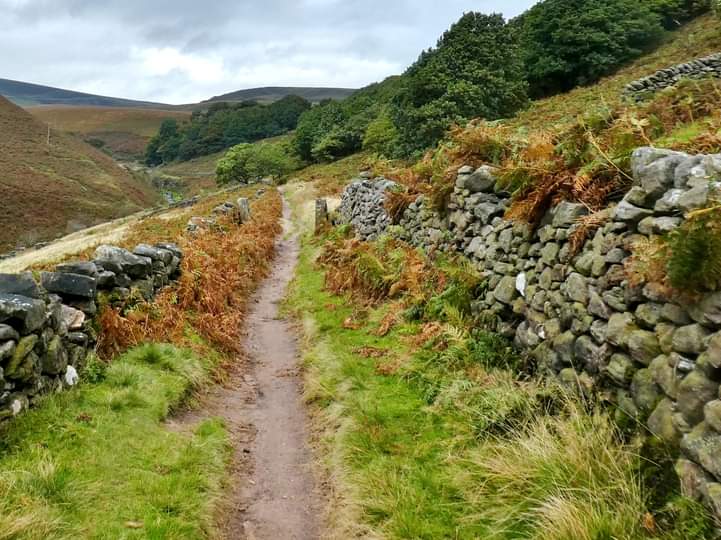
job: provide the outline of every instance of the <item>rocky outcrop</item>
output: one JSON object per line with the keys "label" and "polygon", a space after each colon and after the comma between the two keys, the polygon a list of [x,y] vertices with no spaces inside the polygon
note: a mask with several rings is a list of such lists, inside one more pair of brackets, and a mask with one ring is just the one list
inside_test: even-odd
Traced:
{"label": "rocky outcrop", "polygon": [[624,95],[640,100],[656,92],[675,85],[682,79],[698,79],[710,77],[721,78],[721,53],[717,53],[658,71],[653,74],[629,83],[624,90]]}
{"label": "rocky outcrop", "polygon": [[632,155],[634,185],[621,202],[595,216],[598,226],[579,247],[571,241],[588,209],[579,203],[563,202],[548,211],[537,228],[502,218],[510,202],[509,195],[495,188],[492,169],[464,167],[459,170],[447,217],[437,214],[421,195],[406,209],[399,226],[389,229],[381,201],[390,182],[365,180],[353,182],[343,195],[346,220],[362,228],[358,236],[370,239],[385,230],[419,247],[459,252],[472,260],[485,277],[488,285],[485,293],[473,303],[474,312],[493,330],[507,336],[536,359],[540,371],[571,384],[597,388],[598,393],[618,405],[617,415],[645,422],[653,433],[682,449],[683,457],[679,463],[688,493],[713,505],[709,493],[721,493],[721,431],[721,405],[718,398],[721,379],[721,293],[706,294],[693,303],[685,303],[656,285],[635,286],[628,279],[623,265],[635,242],[675,230],[692,211],[707,206],[721,191],[721,155],[694,156],[655,148],[638,148]]}
{"label": "rocky outcrop", "polygon": [[88,358],[94,353],[96,333],[92,318],[96,314],[99,300],[114,305],[124,305],[139,298],[150,300],[157,291],[179,276],[182,251],[174,244],[158,244],[154,246],[140,244],[131,252],[119,247],[106,245],[98,247],[92,261],[71,262],[58,265],[53,272],[42,272],[40,286],[30,273],[12,274],[0,274],[0,421],[16,415],[33,403],[41,395],[75,385]]}

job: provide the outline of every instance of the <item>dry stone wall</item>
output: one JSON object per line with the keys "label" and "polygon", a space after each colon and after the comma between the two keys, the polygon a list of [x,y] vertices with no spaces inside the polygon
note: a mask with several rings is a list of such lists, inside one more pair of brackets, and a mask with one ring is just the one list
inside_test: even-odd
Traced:
{"label": "dry stone wall", "polygon": [[507,336],[536,359],[541,371],[589,392],[595,391],[617,405],[619,419],[634,418],[646,423],[652,432],[682,450],[677,469],[687,493],[710,504],[721,516],[721,402],[718,390],[721,379],[721,292],[707,294],[688,304],[657,285],[632,286],[623,267],[635,242],[676,229],[690,212],[706,206],[721,190],[721,155],[693,156],[678,152],[652,148],[638,148],[632,158],[634,185],[621,202],[603,212],[607,220],[576,249],[571,241],[587,209],[581,204],[564,202],[549,210],[537,228],[503,219],[511,196],[497,188],[492,167],[460,168],[447,217],[431,210],[422,195],[407,208],[398,226],[392,226],[383,206],[385,194],[393,186],[385,179],[354,181],[343,194],[341,207],[344,218],[353,224],[363,239],[387,232],[418,246],[460,252],[473,261],[486,278],[487,291],[473,303],[477,316],[492,329]]}
{"label": "dry stone wall", "polygon": [[30,272],[18,274],[0,274],[0,421],[16,415],[31,405],[43,394],[60,390],[77,384],[79,376],[89,357],[94,353],[97,336],[93,319],[101,302],[107,302],[112,305],[122,305],[143,300],[150,301],[157,291],[179,276],[182,251],[174,244],[158,244],[154,246],[140,244],[131,252],[120,247],[105,245],[96,248],[93,261],[73,262],[58,265],[53,272],[41,272],[39,284]]}
{"label": "dry stone wall", "polygon": [[624,89],[624,94],[639,100],[660,90],[673,86],[683,79],[698,79],[710,77],[721,78],[721,52],[657,71],[651,75],[629,83]]}

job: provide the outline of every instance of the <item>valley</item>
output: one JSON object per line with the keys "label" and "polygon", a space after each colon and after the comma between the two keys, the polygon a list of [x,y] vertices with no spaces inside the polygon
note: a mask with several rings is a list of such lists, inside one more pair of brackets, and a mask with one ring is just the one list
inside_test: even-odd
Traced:
{"label": "valley", "polygon": [[[713,0],[540,0],[512,16],[450,9],[454,22],[404,70],[357,90],[332,86],[271,86],[238,90],[185,106],[112,98],[0,78],[0,539],[335,540],[715,540],[721,536],[721,5]],[[228,70],[234,54],[201,56],[226,38],[218,22],[211,37],[200,12],[183,50],[167,47],[150,51],[164,62],[144,84],[181,81],[199,88]],[[371,70],[371,54],[384,43],[372,26],[349,43],[362,12],[338,6],[327,24],[349,36],[337,66],[345,66],[357,46],[363,57],[352,65]],[[261,66],[274,53],[296,60],[295,69],[322,70],[331,33],[320,35],[311,69],[277,35],[251,50]],[[402,3],[382,10],[406,40],[420,27]],[[143,27],[153,39],[174,44],[178,21]],[[284,9],[310,28],[321,12],[306,4]],[[216,15],[225,9],[220,3],[203,7]]]}

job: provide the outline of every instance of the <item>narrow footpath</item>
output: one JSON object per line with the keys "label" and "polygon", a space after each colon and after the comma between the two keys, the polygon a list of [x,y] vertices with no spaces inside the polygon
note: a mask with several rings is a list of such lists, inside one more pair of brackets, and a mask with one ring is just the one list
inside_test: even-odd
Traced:
{"label": "narrow footpath", "polygon": [[292,229],[288,205],[284,204],[282,236],[278,240],[271,274],[260,286],[250,301],[244,329],[247,360],[234,367],[226,384],[214,388],[201,398],[200,406],[171,421],[181,428],[195,425],[205,417],[222,417],[230,432],[234,448],[234,456],[226,499],[220,502],[218,521],[224,538],[231,540],[316,540],[320,535],[321,498],[317,493],[312,468],[312,456],[308,441],[308,417],[301,395],[301,380],[298,349],[293,324],[279,316],[279,306],[293,277],[299,252],[299,241]]}
{"label": "narrow footpath", "polygon": [[282,237],[278,241],[272,274],[265,280],[251,301],[251,307],[246,320],[246,347],[255,381],[255,398],[244,407],[256,434],[250,446],[250,465],[246,477],[241,480],[241,498],[244,508],[232,518],[231,531],[237,534],[229,538],[241,538],[240,525],[247,540],[268,540],[272,539],[309,540],[319,538],[319,506],[312,470],[312,457],[308,442],[308,417],[302,401],[298,346],[292,324],[279,316],[279,305],[294,274],[299,251],[299,240],[292,230],[288,205],[284,204]]}

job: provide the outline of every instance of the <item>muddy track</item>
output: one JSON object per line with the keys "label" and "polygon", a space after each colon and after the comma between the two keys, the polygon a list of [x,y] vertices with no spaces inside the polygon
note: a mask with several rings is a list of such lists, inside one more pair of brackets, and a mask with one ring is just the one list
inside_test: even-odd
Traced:
{"label": "muddy track", "polygon": [[260,286],[250,301],[245,324],[245,346],[247,360],[235,368],[227,385],[213,389],[201,399],[201,406],[173,422],[190,427],[203,418],[215,416],[224,418],[230,431],[235,450],[228,499],[221,502],[220,526],[225,538],[253,540],[310,540],[320,537],[320,498],[317,493],[312,470],[312,456],[308,441],[308,418],[301,396],[298,347],[292,324],[279,316],[279,307],[295,269],[299,248],[297,237],[291,233],[287,204],[284,208],[284,235],[279,240],[271,274]]}

